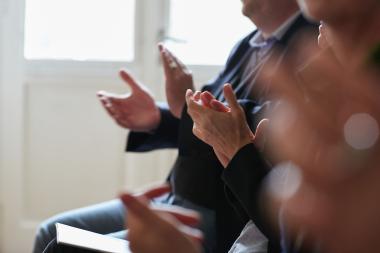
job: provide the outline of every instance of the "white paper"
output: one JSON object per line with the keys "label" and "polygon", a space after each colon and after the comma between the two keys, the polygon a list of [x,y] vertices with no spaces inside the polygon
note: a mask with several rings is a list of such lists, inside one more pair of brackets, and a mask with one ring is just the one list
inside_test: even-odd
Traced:
{"label": "white paper", "polygon": [[129,243],[125,240],[123,240],[104,235],[99,234],[88,231],[65,225],[56,222],[57,238],[57,244],[63,244],[86,249],[89,249],[101,252],[114,253],[132,253],[129,249]]}

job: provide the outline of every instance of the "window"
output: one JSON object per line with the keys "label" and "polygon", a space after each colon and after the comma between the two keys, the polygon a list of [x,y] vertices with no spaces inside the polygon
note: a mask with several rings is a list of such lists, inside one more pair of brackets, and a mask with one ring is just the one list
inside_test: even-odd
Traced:
{"label": "window", "polygon": [[134,58],[134,28],[135,0],[26,0],[25,44],[24,53],[26,59],[82,60],[105,61],[132,61]]}
{"label": "window", "polygon": [[196,65],[220,65],[224,64],[230,50],[237,41],[254,29],[253,23],[241,14],[241,2],[236,0],[170,0],[170,6],[169,39],[167,44],[185,63]]}
{"label": "window", "polygon": [[[241,14],[241,2],[237,0],[126,0],[26,0],[25,36],[24,55],[27,60],[32,60],[29,65],[43,68],[44,64],[51,67],[68,69],[73,62],[81,61],[81,65],[93,62],[119,62],[124,65],[127,61],[129,67],[143,68],[150,60],[155,63],[159,72],[158,63],[152,59],[153,45],[163,38],[159,36],[164,31],[166,44],[187,64],[202,66],[217,65],[223,65],[232,46],[242,37],[254,29],[253,24]],[[65,61],[64,65],[60,65],[58,61]],[[56,63],[51,65],[51,59]]]}

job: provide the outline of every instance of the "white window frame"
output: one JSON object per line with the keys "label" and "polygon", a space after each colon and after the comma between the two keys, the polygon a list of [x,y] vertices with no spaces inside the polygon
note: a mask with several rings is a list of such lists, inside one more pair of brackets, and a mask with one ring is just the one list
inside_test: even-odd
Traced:
{"label": "white window frame", "polygon": [[[24,59],[24,65],[26,69],[26,79],[33,78],[52,78],[59,77],[74,78],[78,77],[83,78],[89,77],[114,78],[118,69],[125,68],[129,69],[145,82],[150,82],[162,79],[162,70],[160,66],[159,55],[155,49],[157,43],[165,39],[169,28],[169,22],[170,0],[136,0],[135,5],[135,15],[134,58],[132,62],[114,61],[93,61],[57,60],[50,60],[40,59],[36,60]],[[204,82],[216,74],[220,69],[221,65],[188,65],[194,74],[196,82]]]}

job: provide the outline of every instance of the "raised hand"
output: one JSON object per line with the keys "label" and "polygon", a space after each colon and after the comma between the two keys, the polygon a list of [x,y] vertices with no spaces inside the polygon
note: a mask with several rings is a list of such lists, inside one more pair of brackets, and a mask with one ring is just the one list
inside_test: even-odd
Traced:
{"label": "raised hand", "polygon": [[156,105],[153,97],[148,89],[142,84],[135,80],[133,76],[125,70],[120,71],[120,76],[125,83],[131,88],[131,92],[121,95],[119,95],[103,91],[99,91],[97,94],[103,106],[109,114],[116,122],[120,126],[134,131],[147,132],[156,128],[160,122],[160,111]]}
{"label": "raised hand", "polygon": [[[261,137],[257,138],[255,136],[251,131],[246,121],[245,115],[244,111],[238,103],[230,85],[226,85],[224,88],[224,94],[229,106],[229,108],[213,98],[212,95],[206,92],[199,95],[199,93],[194,93],[190,90],[187,91],[186,98],[189,114],[192,118],[194,122],[193,131],[194,135],[206,143],[213,147],[215,153],[224,167],[226,167],[237,151],[247,144],[255,142],[255,140],[260,140]],[[261,133],[267,122],[265,120],[259,125],[257,133]]]}
{"label": "raised hand", "polygon": [[175,56],[166,48],[161,44],[159,44],[159,49],[163,65],[165,76],[166,84],[165,86],[167,101],[171,112],[175,117],[180,118],[183,107],[184,107],[186,90],[189,89],[194,89],[194,86],[192,74],[190,70]]}
{"label": "raised hand", "polygon": [[203,238],[201,232],[193,227],[199,223],[199,215],[195,212],[172,206],[148,207],[147,200],[151,198],[158,197],[162,193],[162,189],[151,189],[148,194],[138,195],[123,194],[121,198],[128,211],[127,222],[128,234],[128,238],[132,252],[137,253],[146,253],[155,252],[160,253],[173,252],[196,253],[201,253],[200,244]]}

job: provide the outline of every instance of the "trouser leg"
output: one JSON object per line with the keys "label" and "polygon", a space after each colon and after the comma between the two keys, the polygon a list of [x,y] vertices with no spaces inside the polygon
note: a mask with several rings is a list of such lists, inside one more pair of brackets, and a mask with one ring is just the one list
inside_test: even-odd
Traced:
{"label": "trouser leg", "polygon": [[125,213],[125,209],[121,201],[117,199],[99,204],[66,212],[55,216],[43,222],[38,229],[36,235],[34,246],[33,253],[42,253],[49,243],[55,239],[56,233],[55,223],[60,223],[82,229],[102,234],[108,234],[124,230]]}

